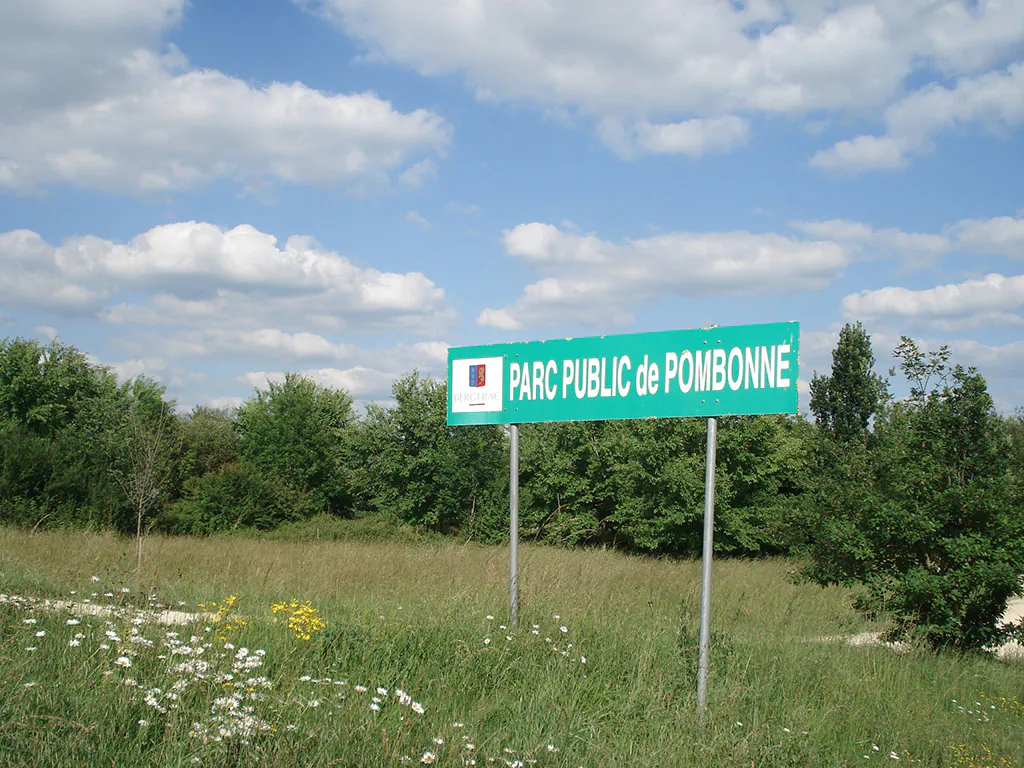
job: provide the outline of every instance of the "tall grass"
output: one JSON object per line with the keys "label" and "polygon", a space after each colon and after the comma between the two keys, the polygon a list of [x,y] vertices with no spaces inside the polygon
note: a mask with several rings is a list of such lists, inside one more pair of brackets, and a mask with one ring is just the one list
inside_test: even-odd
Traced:
{"label": "tall grass", "polygon": [[[0,531],[0,591],[16,595],[96,601],[124,606],[118,618],[80,616],[81,624],[68,625],[69,612],[0,603],[0,765],[391,765],[437,757],[437,764],[573,766],[846,766],[882,762],[938,766],[1020,765],[1024,751],[1024,663],[856,647],[821,639],[872,629],[850,609],[846,591],[792,583],[790,561],[718,561],[715,566],[708,726],[698,728],[694,697],[700,576],[699,562],[633,557],[602,550],[570,551],[524,545],[521,551],[521,610],[518,630],[507,628],[507,549],[446,541],[276,541],[241,538],[148,538],[142,573],[134,575],[133,542],[101,535]],[[197,681],[165,715],[144,702],[144,687],[170,689],[165,631],[172,630],[184,644],[194,635],[229,666],[237,649],[265,650],[261,673],[271,686],[253,708],[268,730],[205,742],[192,731],[215,720],[214,704],[238,681]],[[136,631],[155,644],[130,643],[132,606],[160,604],[189,610],[238,594],[237,620],[200,617],[189,627],[163,628],[145,619]],[[306,600],[327,622],[307,640],[297,639],[271,604]],[[394,696],[399,688],[424,707],[422,716]],[[131,668],[113,663],[127,654]],[[75,633],[87,635],[71,648]]]}

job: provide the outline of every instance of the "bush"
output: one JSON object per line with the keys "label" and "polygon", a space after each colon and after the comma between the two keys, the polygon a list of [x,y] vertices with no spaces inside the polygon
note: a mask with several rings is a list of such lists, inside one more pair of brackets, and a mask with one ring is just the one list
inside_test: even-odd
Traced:
{"label": "bush", "polygon": [[381,520],[369,518],[346,519],[321,513],[309,519],[285,524],[265,534],[266,539],[294,542],[323,541],[337,541],[367,543],[392,543],[401,544],[434,543],[444,540],[442,536],[418,527],[397,525]]}
{"label": "bush", "polygon": [[269,530],[282,524],[307,518],[317,513],[317,505],[309,496],[288,486],[275,477],[266,475],[249,462],[225,465],[219,470],[190,481],[186,485],[181,499],[165,508],[156,521],[157,527],[169,533],[203,535],[246,529]]}

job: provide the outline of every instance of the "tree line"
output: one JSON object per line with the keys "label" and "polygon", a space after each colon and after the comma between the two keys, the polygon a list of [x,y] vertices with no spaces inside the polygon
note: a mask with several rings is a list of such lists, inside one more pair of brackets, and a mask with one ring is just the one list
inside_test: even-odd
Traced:
{"label": "tree line", "polygon": [[[351,396],[290,372],[231,411],[202,407],[180,414],[160,384],[141,376],[120,384],[112,372],[70,345],[17,338],[0,341],[0,521],[27,527],[70,527],[198,535],[273,528],[319,516],[367,518],[493,543],[508,536],[508,433],[500,426],[447,427],[445,383],[413,372],[394,381],[391,406],[371,404],[358,414]],[[799,415],[720,418],[716,486],[716,552],[740,556],[795,554],[804,558],[806,576],[818,582],[861,585],[861,607],[908,617],[894,632],[911,632],[925,620],[936,644],[985,645],[999,633],[990,616],[1017,588],[1023,556],[1024,415],[999,416],[980,374],[953,364],[947,347],[927,354],[906,338],[894,352],[909,396],[895,398],[888,380],[875,373],[869,335],[858,323],[842,329],[830,373],[811,381],[811,419]],[[643,553],[692,554],[701,547],[705,460],[705,423],[699,418],[522,425],[520,432],[520,527],[524,538],[563,545],[606,545]],[[970,636],[967,626],[987,628]]]}

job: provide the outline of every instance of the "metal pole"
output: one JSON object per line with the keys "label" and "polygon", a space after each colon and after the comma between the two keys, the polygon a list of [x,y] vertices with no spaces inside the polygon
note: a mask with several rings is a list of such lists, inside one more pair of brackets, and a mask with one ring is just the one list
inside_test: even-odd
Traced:
{"label": "metal pole", "polygon": [[699,637],[699,658],[697,684],[697,702],[700,726],[704,726],[706,720],[707,682],[709,662],[710,609],[713,544],[716,451],[717,443],[717,420],[713,417],[707,420],[707,442],[704,521],[702,560],[702,578]]}
{"label": "metal pole", "polygon": [[519,501],[519,425],[511,424],[510,429],[510,627],[516,628],[518,620],[518,577]]}

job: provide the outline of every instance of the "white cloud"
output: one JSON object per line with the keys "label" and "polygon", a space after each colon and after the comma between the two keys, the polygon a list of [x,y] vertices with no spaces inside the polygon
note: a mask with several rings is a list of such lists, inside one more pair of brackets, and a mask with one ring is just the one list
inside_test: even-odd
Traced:
{"label": "white cloud", "polygon": [[[253,333],[268,326],[268,320],[337,330],[356,325],[361,329],[400,328],[427,335],[451,324],[455,314],[446,306],[444,292],[420,272],[392,273],[359,267],[337,253],[323,249],[309,237],[292,236],[281,247],[275,237],[244,224],[228,230],[203,222],[183,222],[155,227],[124,245],[89,236],[69,239],[57,247],[46,243],[38,234],[24,230],[0,234],[0,265],[6,277],[0,284],[0,301],[10,306],[40,309],[71,315],[97,315],[110,322],[134,325],[245,329]],[[310,339],[300,337],[291,343],[310,343]]]}
{"label": "white cloud", "polygon": [[44,308],[59,314],[80,314],[98,311],[105,297],[106,291],[80,285],[64,274],[56,258],[56,249],[49,245],[37,233],[26,230],[16,230],[0,234],[0,262],[4,277],[0,284],[0,302],[11,308]]}
{"label": "white cloud", "polygon": [[[399,184],[406,188],[416,189],[420,188],[430,181],[437,177],[438,169],[437,163],[433,159],[427,158],[414,164],[401,173],[399,180]],[[439,147],[447,142],[447,136],[435,145]],[[447,128],[443,123],[439,122],[440,125],[445,127],[445,132],[447,135]]]}
{"label": "white cloud", "polygon": [[21,120],[33,115],[45,114],[66,106],[88,104],[132,89],[142,76],[132,59],[141,52],[159,51],[162,35],[180,22],[186,0],[102,0],[86,3],[75,0],[33,0],[33,2],[0,4],[0,97],[6,119]]}
{"label": "white cloud", "polygon": [[168,356],[216,356],[220,357],[234,355],[283,357],[293,359],[313,358],[326,359],[349,359],[357,352],[353,345],[333,342],[321,335],[308,332],[291,333],[274,328],[262,328],[253,330],[233,329],[187,331],[156,342]]}
{"label": "white cloud", "polygon": [[449,345],[442,341],[426,341],[383,348],[368,349],[352,343],[331,341],[324,336],[307,332],[292,333],[274,328],[264,328],[254,331],[237,329],[225,330],[186,331],[169,336],[147,336],[135,342],[133,346],[157,350],[169,358],[214,358],[221,360],[236,358],[302,362],[317,361],[338,361],[349,365],[375,367],[396,374],[416,369],[431,370],[443,369],[446,365]]}
{"label": "white cloud", "polygon": [[981,279],[973,279],[923,290],[912,290],[900,287],[889,287],[852,294],[842,300],[843,315],[852,319],[872,320],[900,318],[916,324],[944,330],[955,330],[996,325],[1024,325],[1024,317],[1014,312],[1024,306],[1024,276],[1006,277],[1000,274],[990,274]]}
{"label": "white cloud", "polygon": [[962,220],[943,228],[941,233],[906,232],[895,228],[876,229],[862,223],[838,219],[819,221],[793,221],[790,225],[798,231],[813,237],[837,241],[849,248],[856,248],[862,257],[872,258],[893,255],[912,261],[927,261],[945,253],[954,252],[1024,258],[1024,218],[1003,216],[989,219],[972,219]]}
{"label": "white cloud", "polygon": [[[398,377],[418,370],[424,375],[433,375],[443,378],[446,370],[448,344],[441,342],[425,342],[411,346],[401,345],[387,349],[374,350],[362,349],[354,351],[353,358],[356,362],[345,368],[328,367],[301,369],[298,373],[326,387],[346,390],[359,400],[382,400],[390,397],[392,383]],[[257,389],[265,389],[269,381],[280,383],[284,378],[284,371],[249,371],[240,379]]]}
{"label": "white cloud", "polygon": [[[423,3],[418,0],[294,0],[336,21],[348,34],[365,42],[369,59],[401,62],[428,76],[461,75],[480,100],[527,100],[571,122],[577,112],[601,120],[601,138],[623,155],[639,133],[649,134],[652,151],[706,151],[710,144],[693,138],[702,125],[663,131],[659,127],[746,113],[801,115],[823,111],[869,112],[882,109],[901,96],[903,84],[912,74],[928,80],[981,73],[1018,51],[1024,32],[1024,5],[1010,0],[866,0],[835,2],[828,0],[757,0],[729,3],[718,0],[684,0],[668,3],[657,0],[549,0],[541,3],[486,0]],[[875,163],[895,161],[892,148],[873,147]],[[733,138],[718,145],[720,151],[743,140],[737,124]]]}
{"label": "white cloud", "polygon": [[1024,366],[1024,340],[1001,345],[992,345],[974,340],[957,340],[949,343],[954,355],[954,362],[975,367],[985,376],[1013,376],[1013,384],[1018,386],[1020,373]]}
{"label": "white cloud", "polygon": [[405,219],[408,223],[412,224],[425,231],[431,229],[431,223],[423,216],[414,210],[410,210],[406,215]]}
{"label": "white cloud", "polygon": [[476,321],[478,325],[493,327],[505,331],[520,330],[523,326],[522,322],[514,318],[507,309],[493,309],[485,308],[478,316]]}
{"label": "white cloud", "polygon": [[119,362],[106,364],[116,375],[119,381],[123,382],[143,376],[159,380],[160,374],[168,369],[167,363],[164,359],[151,357],[139,359],[131,359]]}
{"label": "white cloud", "polygon": [[58,182],[118,192],[147,193],[194,188],[220,178],[234,179],[248,189],[274,182],[350,187],[363,190],[387,186],[395,172],[404,186],[418,186],[436,172],[436,163],[424,154],[442,153],[450,138],[450,126],[436,113],[422,109],[404,114],[373,93],[333,94],[312,89],[300,83],[272,83],[259,87],[217,71],[194,69],[176,49],[159,50],[162,33],[181,18],[182,1],[162,0],[147,4],[133,0],[108,0],[87,5],[49,0],[0,9],[0,102],[5,106],[0,121],[0,188],[30,189]]}
{"label": "white cloud", "polygon": [[231,396],[223,396],[221,397],[215,397],[210,399],[208,404],[213,408],[218,409],[225,409],[232,410],[241,406],[245,401],[245,399],[241,397]]}
{"label": "white cloud", "polygon": [[630,126],[617,117],[605,117],[598,123],[597,130],[599,138],[622,159],[631,159],[646,155],[681,154],[696,159],[706,154],[723,153],[749,141],[750,127],[747,120],[731,115],[721,117],[695,118],[673,123],[652,123],[645,120],[634,121]]}
{"label": "white cloud", "polygon": [[569,234],[548,223],[522,224],[504,234],[507,252],[524,258],[549,274],[525,288],[523,293],[510,307],[484,309],[476,322],[510,331],[528,325],[574,322],[605,325],[631,322],[630,308],[670,295],[691,297],[734,296],[818,289],[834,281],[850,259],[842,247],[832,242],[799,240],[775,234],[679,232],[614,243],[591,235]]}
{"label": "white cloud", "polygon": [[907,166],[905,142],[891,138],[862,135],[850,140],[839,141],[832,149],[819,151],[810,160],[810,165],[829,171],[842,171],[855,172],[877,170],[894,170]]}
{"label": "white cloud", "polygon": [[856,172],[899,168],[906,165],[909,155],[927,153],[934,149],[932,138],[941,131],[962,128],[997,134],[1024,124],[1024,62],[1017,62],[1004,70],[990,72],[974,77],[962,77],[952,89],[933,82],[890,106],[885,113],[886,132],[884,136],[863,135],[850,140],[840,142],[830,149],[819,152],[811,158],[811,164],[827,170]]}
{"label": "white cloud", "polygon": [[952,227],[951,231],[961,249],[974,253],[1003,255],[1015,258],[1024,258],[1024,215],[1016,218],[1005,216],[984,220],[962,220]]}
{"label": "white cloud", "polygon": [[56,339],[59,334],[56,328],[50,326],[43,325],[35,327],[34,331],[38,337],[45,342],[50,342]]}
{"label": "white cloud", "polygon": [[893,255],[912,261],[931,260],[953,247],[950,237],[945,234],[907,232],[894,228],[875,229],[865,224],[846,220],[835,219],[815,222],[791,221],[791,226],[809,236],[841,242],[848,248],[856,248],[861,256],[871,258]]}
{"label": "white cloud", "polygon": [[721,118],[703,119],[692,119],[676,123],[664,124],[654,124],[644,121],[638,122],[635,127],[637,144],[642,151],[652,154],[683,154],[693,158],[710,153],[726,152],[738,145],[745,143],[749,140],[750,129],[748,121],[734,116],[726,116]]}

